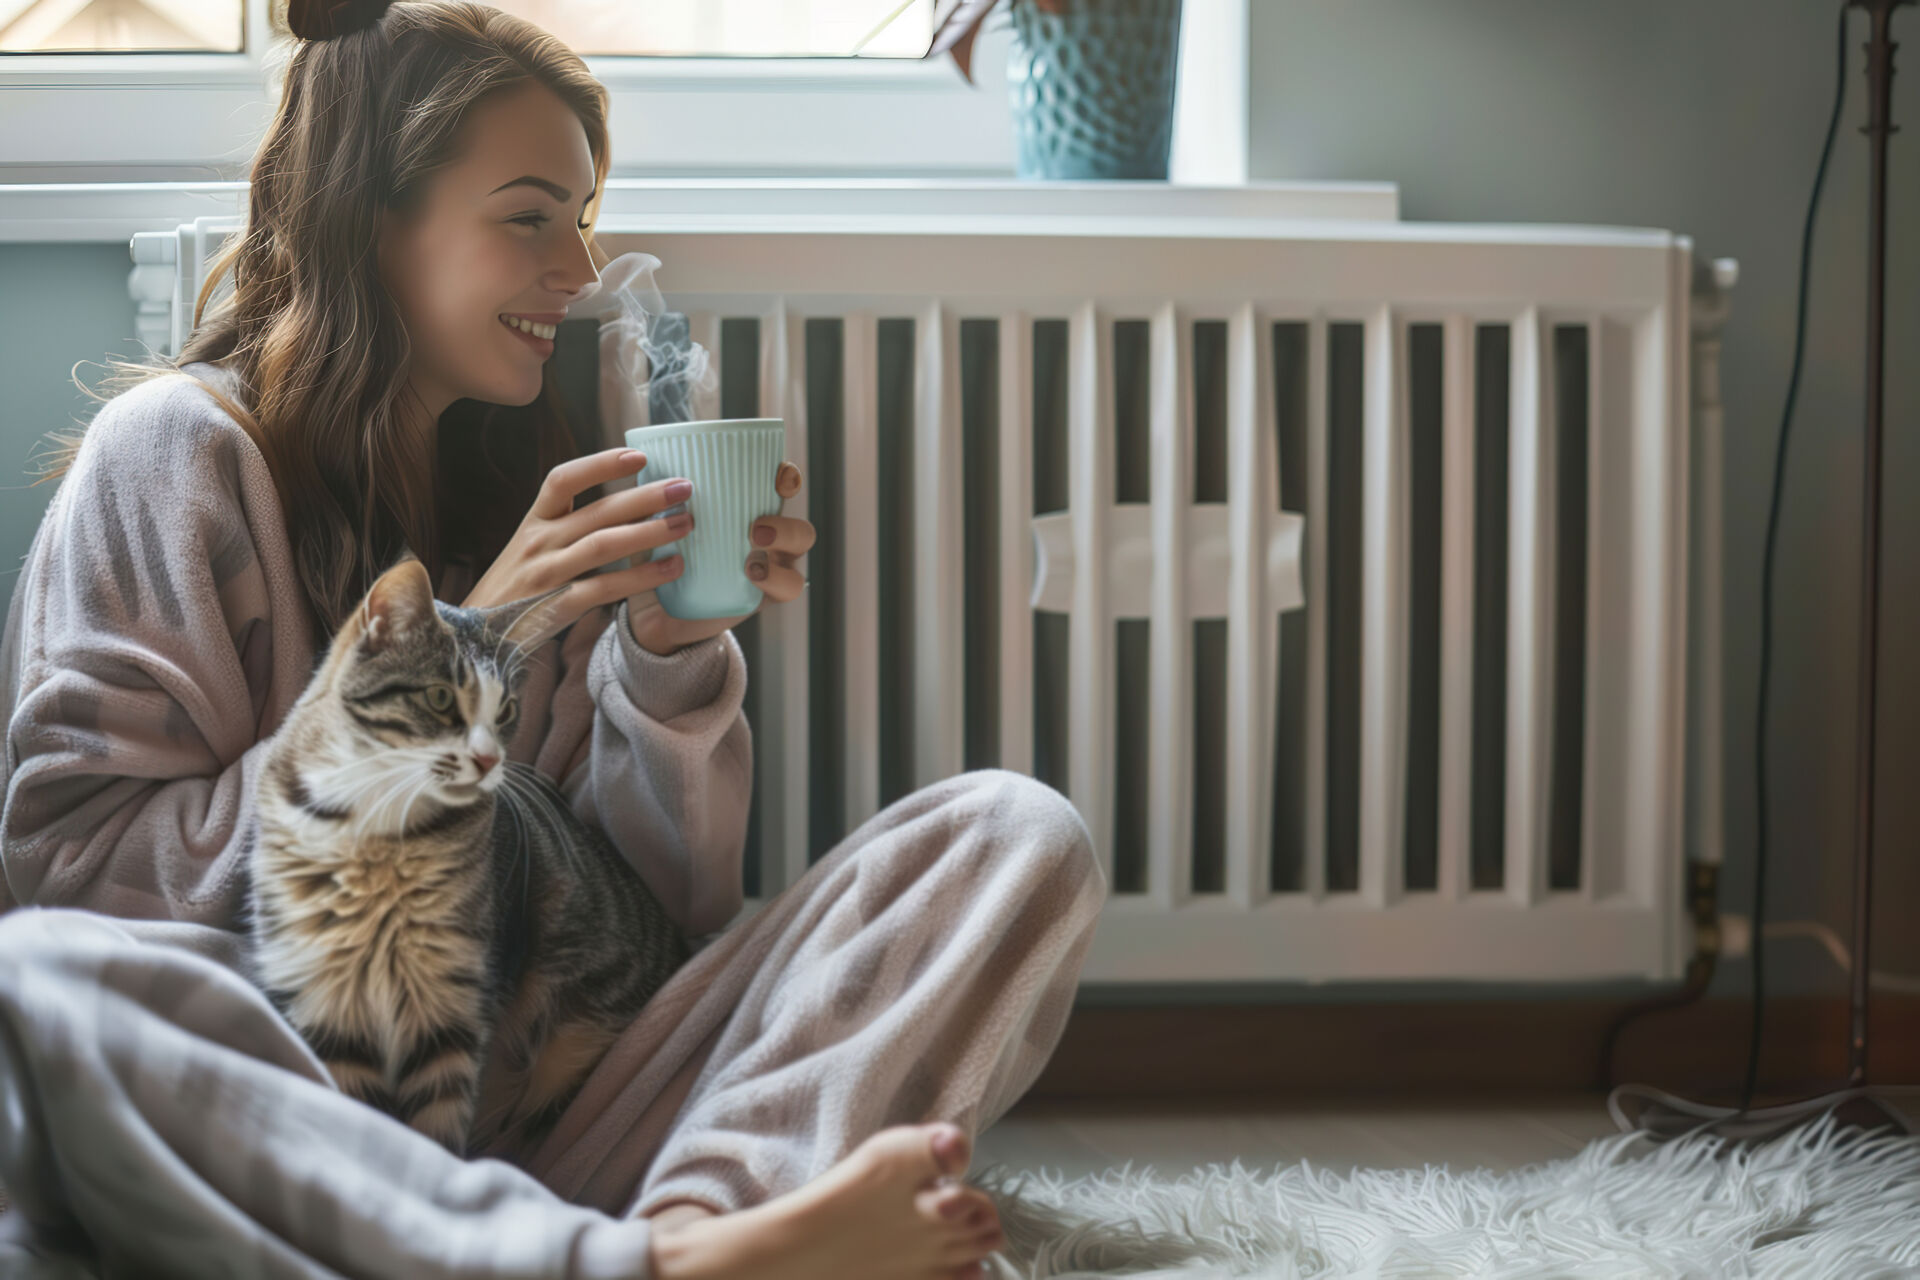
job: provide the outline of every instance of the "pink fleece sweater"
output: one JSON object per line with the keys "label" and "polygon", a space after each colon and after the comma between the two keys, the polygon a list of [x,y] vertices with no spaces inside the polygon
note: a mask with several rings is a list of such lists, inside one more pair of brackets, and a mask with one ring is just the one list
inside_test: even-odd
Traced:
{"label": "pink fleece sweater", "polygon": [[[15,586],[0,651],[0,703],[6,726],[0,819],[0,911],[19,904],[82,907],[122,917],[168,919],[236,931],[254,825],[252,790],[268,741],[306,685],[317,661],[312,613],[296,580],[284,518],[263,455],[203,386],[203,378],[245,403],[236,378],[204,362],[131,389],[103,405],[51,503]],[[742,710],[748,672],[731,631],[661,658],[634,642],[622,605],[594,610],[549,642],[530,667],[512,756],[554,777],[581,817],[600,824],[680,924],[695,937],[722,929],[742,904],[741,856],[751,791],[750,730]],[[458,604],[472,582],[457,566],[436,587],[439,598]]]}

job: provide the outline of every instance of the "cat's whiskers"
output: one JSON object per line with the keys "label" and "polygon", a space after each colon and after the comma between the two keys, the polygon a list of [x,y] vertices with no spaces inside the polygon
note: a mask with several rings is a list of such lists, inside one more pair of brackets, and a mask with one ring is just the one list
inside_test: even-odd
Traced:
{"label": "cat's whiskers", "polygon": [[501,659],[501,647],[507,643],[507,638],[505,632],[492,632],[493,644],[489,659],[496,674],[504,672],[508,664]]}
{"label": "cat's whiskers", "polygon": [[391,804],[410,790],[416,795],[434,782],[430,771],[423,779],[417,771],[409,769],[393,769],[375,780],[374,784],[358,796],[356,800],[372,799],[363,808],[356,804],[352,830],[357,840],[370,834],[393,835],[404,829],[404,824],[392,830],[376,829],[376,821],[380,829],[389,825],[382,820],[387,816]]}
{"label": "cat's whiskers", "polygon": [[394,770],[376,778],[362,789],[357,799],[362,802],[356,808],[356,833],[363,834],[384,816],[387,805],[404,790],[415,784],[416,778],[410,771]]}
{"label": "cat's whiskers", "polygon": [[[548,825],[556,830],[565,830],[565,819],[557,814],[553,803],[545,792],[514,771],[522,769],[532,770],[530,766],[509,762],[509,767],[503,774],[503,789],[510,786],[533,807]],[[570,873],[578,874],[579,866],[574,857],[574,851],[568,842],[560,841],[556,843]]]}
{"label": "cat's whiskers", "polygon": [[516,641],[503,660],[499,652],[499,645],[505,643],[506,637],[502,635],[497,638],[493,659],[495,671],[499,673],[504,687],[510,689],[521,668],[538,658],[529,656],[529,641]]}
{"label": "cat's whiskers", "polygon": [[530,882],[532,855],[529,832],[517,805],[515,794],[503,788],[499,799],[514,826],[517,849],[520,855],[519,862],[522,872],[520,897],[524,907]]}
{"label": "cat's whiskers", "polygon": [[402,834],[409,830],[408,822],[412,805],[434,785],[436,779],[431,771],[409,795],[401,808],[400,820],[396,830],[396,834]]}
{"label": "cat's whiskers", "polygon": [[329,762],[328,766],[314,775],[337,793],[345,792],[349,803],[358,801],[370,785],[387,781],[394,776],[397,757],[403,758],[411,753],[403,749],[382,748],[356,755],[347,759]]}

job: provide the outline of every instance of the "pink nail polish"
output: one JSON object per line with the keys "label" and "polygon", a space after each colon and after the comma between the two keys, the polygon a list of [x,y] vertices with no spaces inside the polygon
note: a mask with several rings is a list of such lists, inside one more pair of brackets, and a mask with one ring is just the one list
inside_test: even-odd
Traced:
{"label": "pink nail polish", "polygon": [[691,495],[693,488],[691,480],[680,479],[672,482],[666,486],[663,497],[670,503],[677,502],[685,499]]}
{"label": "pink nail polish", "polygon": [[755,528],[753,535],[753,541],[759,546],[769,546],[774,540],[775,534],[773,529],[765,525]]}

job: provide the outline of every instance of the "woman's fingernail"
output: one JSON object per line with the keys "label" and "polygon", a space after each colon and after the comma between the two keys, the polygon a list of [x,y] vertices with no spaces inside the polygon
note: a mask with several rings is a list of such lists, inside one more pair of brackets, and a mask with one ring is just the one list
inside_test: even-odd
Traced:
{"label": "woman's fingernail", "polygon": [[636,450],[628,450],[621,456],[620,461],[623,465],[636,467],[644,464],[646,460],[644,453]]}
{"label": "woman's fingernail", "polygon": [[765,565],[758,563],[750,564],[748,571],[751,578],[756,581],[764,580],[767,576],[767,569]]}
{"label": "woman's fingernail", "polygon": [[679,479],[673,481],[667,485],[664,491],[664,497],[669,502],[676,502],[685,499],[691,495],[693,488],[691,480]]}
{"label": "woman's fingernail", "polygon": [[956,1198],[943,1204],[940,1210],[942,1217],[949,1219],[958,1218],[969,1209],[969,1202],[962,1198]]}
{"label": "woman's fingernail", "polygon": [[754,529],[753,540],[758,546],[769,546],[774,542],[775,532],[769,525],[759,525]]}

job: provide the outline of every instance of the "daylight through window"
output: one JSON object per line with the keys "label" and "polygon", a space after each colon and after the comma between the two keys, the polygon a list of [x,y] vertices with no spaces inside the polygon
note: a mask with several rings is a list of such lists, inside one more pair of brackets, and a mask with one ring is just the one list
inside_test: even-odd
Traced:
{"label": "daylight through window", "polygon": [[[672,57],[834,57],[919,58],[930,45],[935,0],[502,0],[498,7],[536,22],[582,54]],[[244,52],[244,0],[0,0],[0,53]],[[276,0],[273,40],[286,38],[281,0]]]}

